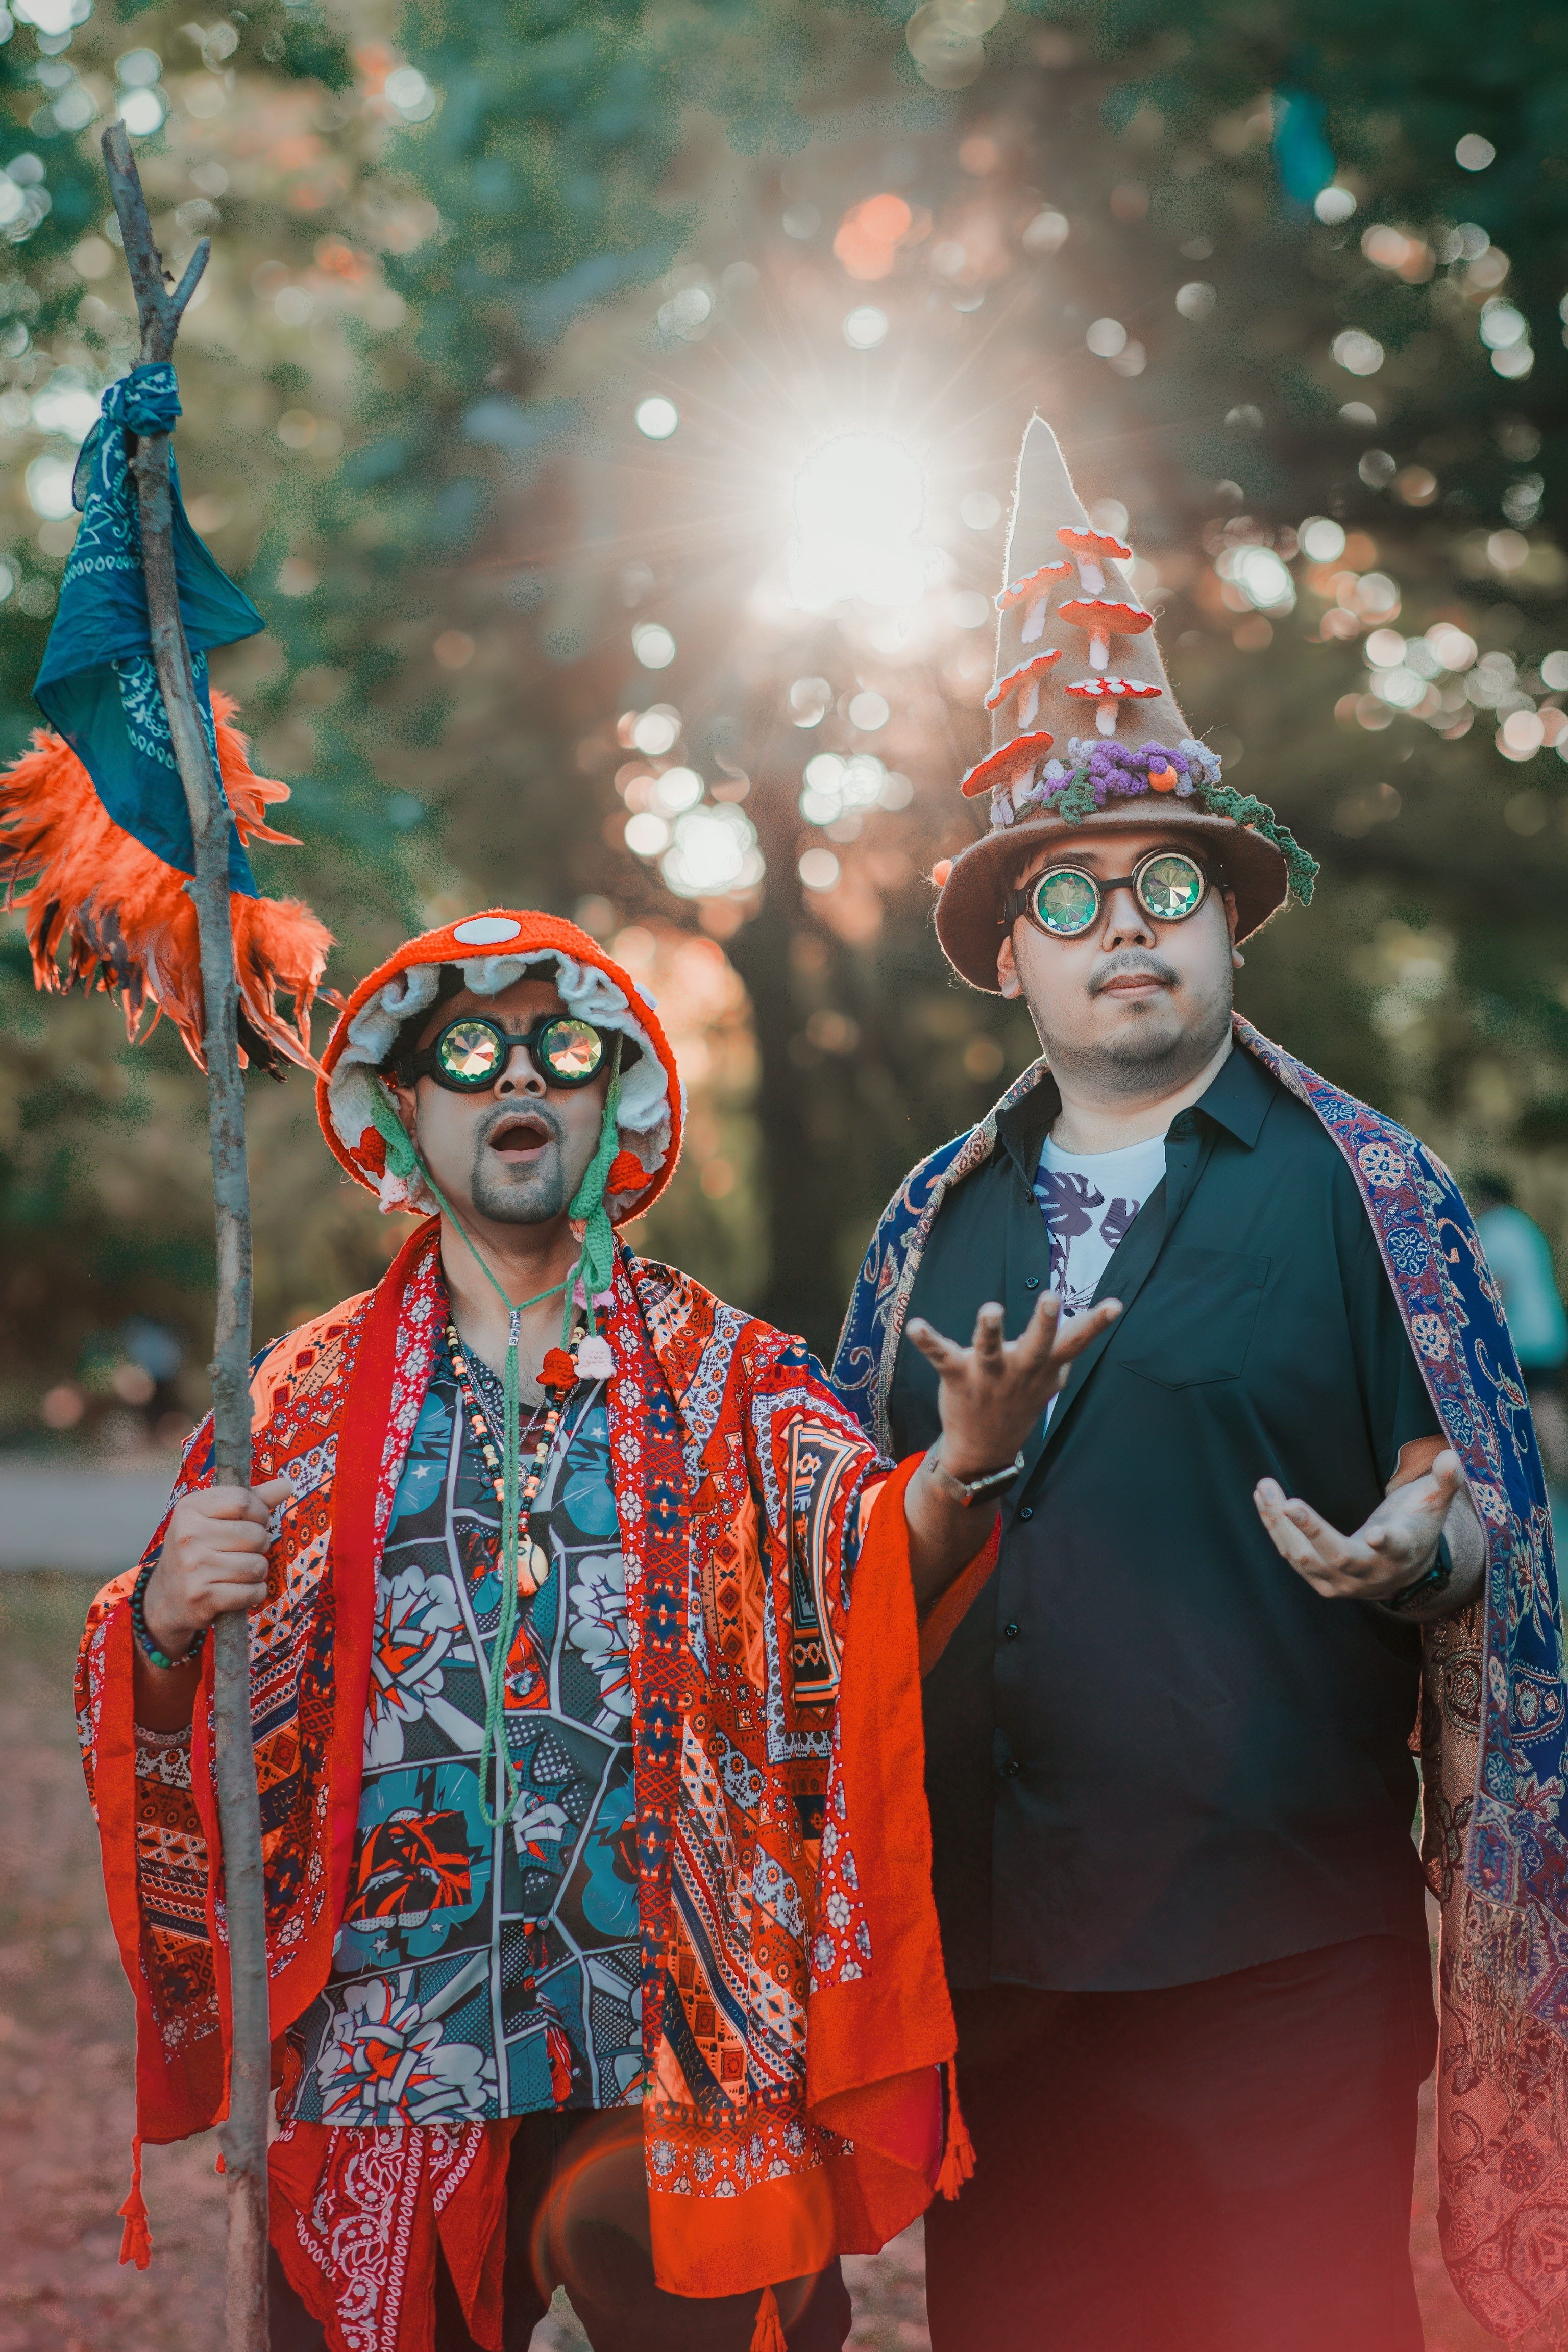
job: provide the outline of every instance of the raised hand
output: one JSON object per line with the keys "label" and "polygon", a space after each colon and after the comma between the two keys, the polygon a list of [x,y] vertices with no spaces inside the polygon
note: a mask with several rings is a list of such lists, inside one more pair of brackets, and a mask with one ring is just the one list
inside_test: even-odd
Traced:
{"label": "raised hand", "polygon": [[918,1318],[908,1326],[909,1339],[939,1372],[942,1465],[953,1476],[966,1480],[1006,1465],[1027,1441],[1047,1407],[1066,1383],[1073,1360],[1121,1310],[1120,1301],[1105,1299],[1060,1328],[1061,1297],[1054,1291],[1042,1297],[1026,1329],[1015,1342],[1004,1339],[1004,1308],[994,1301],[980,1307],[971,1346],[960,1346]]}
{"label": "raised hand", "polygon": [[[1434,1565],[1439,1541],[1457,1499],[1465,1494],[1458,1455],[1447,1449],[1438,1451],[1422,1473],[1393,1486],[1359,1530],[1343,1535],[1301,1498],[1288,1497],[1277,1481],[1266,1477],[1255,1487],[1255,1506],[1280,1556],[1321,1596],[1385,1603],[1407,1590]],[[1470,1595],[1484,1562],[1484,1543],[1468,1497],[1449,1531],[1457,1574],[1441,1594],[1433,1592],[1433,1610],[1414,1609],[1413,1616],[1447,1613]]]}
{"label": "raised hand", "polygon": [[1120,1301],[1104,1300],[1059,1331],[1061,1298],[1048,1292],[1017,1341],[1005,1341],[1003,1307],[994,1302],[981,1307],[969,1348],[949,1340],[919,1318],[907,1327],[910,1339],[935,1367],[940,1376],[941,1439],[906,1487],[905,1512],[910,1531],[911,1574],[918,1609],[926,1610],[984,1544],[995,1521],[995,1503],[966,1508],[933,1473],[932,1455],[950,1476],[965,1482],[1009,1465],[1030,1437],[1047,1406],[1065,1383],[1073,1360],[1121,1311]]}

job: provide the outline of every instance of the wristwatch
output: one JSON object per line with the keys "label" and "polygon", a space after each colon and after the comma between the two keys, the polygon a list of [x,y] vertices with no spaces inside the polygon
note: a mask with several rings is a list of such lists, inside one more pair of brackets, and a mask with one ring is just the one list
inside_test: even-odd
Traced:
{"label": "wristwatch", "polygon": [[1021,1448],[1009,1465],[1003,1468],[981,1473],[968,1480],[958,1478],[946,1468],[940,1459],[940,1442],[927,1452],[925,1464],[938,1488],[947,1499],[967,1508],[996,1496],[1012,1483],[1023,1466],[1024,1453]]}
{"label": "wristwatch", "polygon": [[1439,1536],[1436,1555],[1430,1567],[1410,1584],[1385,1599],[1381,1605],[1391,1612],[1399,1613],[1417,1603],[1428,1602],[1437,1598],[1448,1584],[1454,1572],[1454,1564],[1444,1532]]}

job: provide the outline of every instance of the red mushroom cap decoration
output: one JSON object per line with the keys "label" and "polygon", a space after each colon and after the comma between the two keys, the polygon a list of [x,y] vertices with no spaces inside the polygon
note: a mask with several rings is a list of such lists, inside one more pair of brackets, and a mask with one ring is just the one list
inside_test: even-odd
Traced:
{"label": "red mushroom cap decoration", "polygon": [[1063,525],[1058,531],[1058,541],[1075,555],[1087,557],[1093,561],[1109,559],[1122,562],[1131,561],[1132,550],[1110,535]]}
{"label": "red mushroom cap decoration", "polygon": [[961,790],[965,797],[974,797],[1024,768],[1050,749],[1055,737],[1047,730],[1016,736],[970,769],[961,782]]}
{"label": "red mushroom cap decoration", "polygon": [[1070,696],[1092,699],[1147,698],[1158,696],[1163,690],[1160,685],[1109,675],[1099,675],[1073,681],[1064,690]]}
{"label": "red mushroom cap decoration", "polygon": [[1011,694],[1047,669],[1062,657],[1063,648],[1052,647],[1029,656],[995,683],[985,698],[984,708],[994,711]]}
{"label": "red mushroom cap decoration", "polygon": [[1152,614],[1145,609],[1119,601],[1099,598],[1076,598],[1065,602],[1059,609],[1061,618],[1087,629],[1092,636],[1131,635],[1142,634],[1152,625]]}
{"label": "red mushroom cap decoration", "polygon": [[1148,698],[1159,696],[1163,690],[1161,685],[1102,673],[1068,683],[1065,690],[1068,696],[1095,701],[1097,705],[1097,727],[1100,733],[1108,736],[1114,735],[1121,699],[1126,698]]}
{"label": "red mushroom cap decoration", "polygon": [[1043,564],[1034,572],[1005,586],[994,600],[999,611],[1044,595],[1054,582],[1067,575],[1073,567],[1069,562]]}

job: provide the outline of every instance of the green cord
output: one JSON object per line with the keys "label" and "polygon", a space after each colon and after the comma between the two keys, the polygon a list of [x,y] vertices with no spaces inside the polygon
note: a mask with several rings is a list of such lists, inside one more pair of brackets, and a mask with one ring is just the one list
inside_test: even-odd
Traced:
{"label": "green cord", "polygon": [[[610,1076],[597,1150],[568,1209],[568,1217],[585,1223],[582,1253],[573,1275],[582,1276],[590,1331],[596,1330],[594,1299],[613,1286],[615,1250],[613,1229],[605,1204],[605,1188],[618,1146],[618,1113],[621,1087],[620,1062],[622,1040],[618,1034],[614,1042]],[[573,1301],[569,1294],[563,1312],[562,1345],[565,1345]]]}
{"label": "green cord", "polygon": [[[585,1224],[582,1252],[563,1282],[515,1307],[435,1181],[382,1087],[373,1081],[371,1115],[385,1143],[387,1167],[405,1181],[416,1172],[461,1237],[509,1315],[509,1339],[503,1378],[503,1474],[500,1612],[489,1660],[485,1722],[478,1771],[479,1808],[486,1827],[493,1832],[509,1822],[521,1794],[521,1780],[511,1759],[505,1732],[505,1675],[520,1612],[519,1576],[521,1455],[520,1369],[521,1313],[563,1291],[562,1347],[569,1341],[576,1278],[583,1276],[590,1329],[594,1329],[594,1297],[610,1286],[614,1274],[614,1234],[604,1202],[605,1184],[618,1145],[621,1038],[616,1035],[598,1147],[567,1213]],[[492,1760],[501,1804],[492,1815],[488,1800]]]}

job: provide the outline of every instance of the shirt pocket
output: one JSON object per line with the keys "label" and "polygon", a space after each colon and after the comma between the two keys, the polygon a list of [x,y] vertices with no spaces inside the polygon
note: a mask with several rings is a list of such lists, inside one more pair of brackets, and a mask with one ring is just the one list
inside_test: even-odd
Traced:
{"label": "shirt pocket", "polygon": [[1122,1368],[1170,1390],[1237,1378],[1242,1370],[1272,1261],[1267,1255],[1172,1244],[1164,1250],[1129,1320],[1129,1349],[1118,1357]]}

